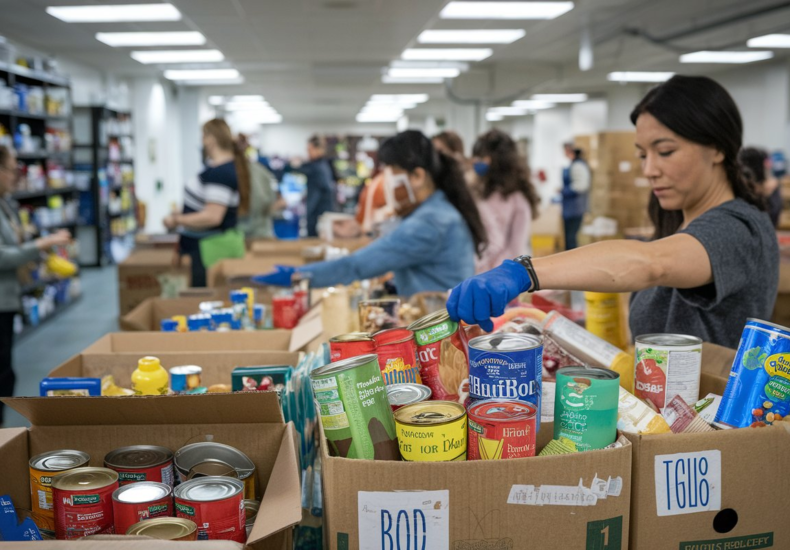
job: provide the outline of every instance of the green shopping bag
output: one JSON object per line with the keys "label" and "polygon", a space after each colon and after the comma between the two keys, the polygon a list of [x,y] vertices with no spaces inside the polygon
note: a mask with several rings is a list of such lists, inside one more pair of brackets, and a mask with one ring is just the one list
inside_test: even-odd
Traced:
{"label": "green shopping bag", "polygon": [[222,233],[200,239],[199,243],[201,258],[206,269],[211,267],[218,262],[225,259],[239,258],[243,258],[246,253],[245,236],[243,232],[237,229],[230,229]]}

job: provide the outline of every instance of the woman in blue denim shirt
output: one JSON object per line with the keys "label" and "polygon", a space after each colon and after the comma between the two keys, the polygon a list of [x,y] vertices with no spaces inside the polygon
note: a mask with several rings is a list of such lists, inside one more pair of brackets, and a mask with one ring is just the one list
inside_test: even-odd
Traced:
{"label": "woman in blue denim shirt", "polygon": [[313,287],[324,287],[377,277],[393,271],[395,285],[400,295],[407,296],[426,291],[446,291],[474,274],[474,259],[484,248],[486,241],[485,231],[473,199],[467,188],[461,168],[455,159],[435,150],[430,140],[419,131],[405,131],[387,140],[380,148],[378,158],[385,166],[385,191],[388,202],[403,220],[393,232],[351,255],[337,260],[317,263],[297,268],[279,265],[275,272],[254,278],[257,283],[288,286],[294,271],[309,274]]}

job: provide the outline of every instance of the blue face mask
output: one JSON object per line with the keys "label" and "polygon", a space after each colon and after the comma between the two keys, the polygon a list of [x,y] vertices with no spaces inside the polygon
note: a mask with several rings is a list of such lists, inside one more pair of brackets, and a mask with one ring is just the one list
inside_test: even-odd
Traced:
{"label": "blue face mask", "polygon": [[479,161],[478,162],[474,162],[473,166],[474,170],[477,175],[482,177],[486,176],[489,171],[490,166],[487,162]]}

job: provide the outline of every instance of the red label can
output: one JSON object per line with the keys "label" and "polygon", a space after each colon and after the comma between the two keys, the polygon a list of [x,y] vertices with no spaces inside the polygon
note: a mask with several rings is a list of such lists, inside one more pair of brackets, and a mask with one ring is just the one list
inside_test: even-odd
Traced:
{"label": "red label can", "polygon": [[113,493],[118,487],[118,474],[111,469],[87,467],[73,469],[52,478],[53,501],[55,513],[55,532],[57,540],[72,540],[91,535],[114,533],[113,510]]}
{"label": "red label can", "polygon": [[294,295],[281,295],[272,297],[272,308],[273,324],[274,328],[283,329],[292,329],[296,327],[300,318],[300,305],[297,299]]}
{"label": "red label can", "polygon": [[240,480],[224,477],[211,476],[191,479],[175,488],[175,508],[177,517],[194,521],[198,527],[198,540],[229,540],[241,543],[246,543],[246,513],[243,501],[244,485]]}
{"label": "red label can", "polygon": [[482,401],[473,402],[468,409],[468,460],[493,460],[534,457],[536,449],[536,426],[537,408],[530,403],[510,400],[491,399]]}
{"label": "red label can", "polygon": [[116,449],[105,455],[104,466],[118,472],[120,486],[143,481],[163,483],[171,487],[174,485],[173,453],[165,447],[144,445],[136,445]]}
{"label": "red label can", "polygon": [[386,385],[403,383],[422,384],[417,357],[415,339],[411,330],[404,328],[382,330],[372,336],[376,346],[376,352],[384,381]]}
{"label": "red label can", "polygon": [[376,346],[375,342],[368,333],[360,332],[356,332],[337,336],[330,339],[329,343],[330,351],[330,362],[335,362],[354,357],[376,353]]}
{"label": "red label can", "polygon": [[156,482],[139,482],[121,487],[113,493],[113,510],[115,534],[125,535],[130,527],[141,521],[157,517],[167,517],[173,515],[173,505],[172,488],[168,485]]}
{"label": "red label can", "polygon": [[408,328],[414,332],[417,349],[420,375],[424,384],[432,389],[432,400],[442,400],[463,403],[468,394],[469,368],[466,333],[459,324],[451,320],[445,309],[417,320]]}

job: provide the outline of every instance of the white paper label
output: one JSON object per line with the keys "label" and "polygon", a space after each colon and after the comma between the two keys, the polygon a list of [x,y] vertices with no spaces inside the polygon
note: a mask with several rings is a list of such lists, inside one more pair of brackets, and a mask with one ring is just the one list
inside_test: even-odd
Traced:
{"label": "white paper label", "polygon": [[544,380],[542,383],[542,398],[540,410],[541,410],[541,422],[553,422],[554,420],[555,399],[556,383],[553,381],[548,381]]}
{"label": "white paper label", "polygon": [[358,492],[358,511],[359,545],[360,550],[390,550],[413,549],[449,550],[449,490],[435,491],[393,492]]}
{"label": "white paper label", "polygon": [[609,477],[605,479],[599,478],[596,473],[589,489],[585,487],[581,478],[577,486],[545,485],[538,486],[532,485],[512,485],[507,502],[509,504],[515,504],[537,506],[595,506],[599,500],[604,500],[608,497],[616,497],[620,495],[622,488],[622,477],[613,478]]}
{"label": "white paper label", "polygon": [[721,504],[721,452],[717,450],[655,456],[655,467],[654,465],[657,514],[659,516],[670,516],[720,510]]}

